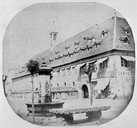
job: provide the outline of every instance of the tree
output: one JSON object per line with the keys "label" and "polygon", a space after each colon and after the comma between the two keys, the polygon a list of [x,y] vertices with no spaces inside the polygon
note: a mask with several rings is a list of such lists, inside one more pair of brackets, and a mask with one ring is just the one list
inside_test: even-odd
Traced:
{"label": "tree", "polygon": [[29,61],[26,66],[28,71],[29,71],[32,77],[31,76],[32,80],[31,83],[32,81],[32,112],[33,118],[33,122],[35,122],[35,120],[34,113],[35,115],[34,108],[34,83],[33,85],[34,81],[34,75],[38,73],[39,71],[39,65],[38,61],[34,60],[29,60]]}
{"label": "tree", "polygon": [[33,75],[39,72],[39,65],[38,61],[34,60],[30,60],[27,64],[27,70],[32,74],[30,75],[35,76]]}
{"label": "tree", "polygon": [[105,89],[100,92],[105,96],[105,98],[109,96],[111,94],[110,85],[110,80],[109,82]]}

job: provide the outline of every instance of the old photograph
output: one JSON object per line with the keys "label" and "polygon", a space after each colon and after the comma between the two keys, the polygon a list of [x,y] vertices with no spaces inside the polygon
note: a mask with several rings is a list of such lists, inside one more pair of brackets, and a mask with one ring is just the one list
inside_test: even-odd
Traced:
{"label": "old photograph", "polygon": [[135,76],[135,46],[133,34],[130,26],[127,21],[120,12],[106,5],[94,2],[70,3],[57,3],[40,3],[34,4],[25,8],[16,14],[7,26],[3,41],[3,90],[6,98],[9,104],[15,113],[23,119],[31,123],[44,126],[81,126],[100,125],[108,122],[117,117],[125,110],[132,98],[134,90]]}

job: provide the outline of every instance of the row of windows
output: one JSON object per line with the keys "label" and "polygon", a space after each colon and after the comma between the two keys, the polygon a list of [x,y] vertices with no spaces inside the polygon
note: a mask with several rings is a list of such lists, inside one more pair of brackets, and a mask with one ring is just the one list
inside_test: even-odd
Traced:
{"label": "row of windows", "polygon": [[[125,67],[129,68],[127,67],[134,68],[135,65],[133,61],[128,61],[125,59],[121,57],[121,67]],[[106,68],[107,70],[108,64],[108,59],[105,60],[99,64],[99,73],[105,70]],[[61,75],[65,76],[66,75],[65,72]],[[67,75],[71,75],[69,71]],[[66,83],[63,84],[66,86]],[[78,71],[77,73],[79,73]],[[73,71],[73,73],[74,73],[74,72]],[[76,72],[75,71],[75,73],[76,73]]]}
{"label": "row of windows", "polygon": [[135,65],[134,62],[130,61],[128,61],[125,59],[121,57],[121,67],[134,68]]}
{"label": "row of windows", "polygon": [[[125,67],[129,68],[127,67],[133,68],[135,65],[133,61],[128,61],[125,59],[121,57],[121,67]],[[101,71],[101,69],[106,69],[108,66],[108,59],[106,59],[106,60],[101,63],[100,64],[99,66]]]}
{"label": "row of windows", "polygon": [[[75,86],[75,82],[73,80],[72,85]],[[67,84],[68,83],[64,82],[64,86],[67,86]],[[57,85],[58,88],[60,86],[58,82]]]}

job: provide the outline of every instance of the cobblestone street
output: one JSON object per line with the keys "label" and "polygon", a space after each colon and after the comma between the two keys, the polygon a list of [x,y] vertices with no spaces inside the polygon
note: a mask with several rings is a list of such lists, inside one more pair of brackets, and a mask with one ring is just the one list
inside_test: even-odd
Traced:
{"label": "cobblestone street", "polygon": [[[118,115],[118,112],[120,115],[120,111],[126,106],[127,102],[125,99],[118,99],[114,100],[110,99],[95,99],[94,102],[93,106],[111,106],[111,108],[109,110],[105,111],[102,112],[102,115],[100,119],[89,122],[76,124],[77,125],[89,125],[94,124],[92,125],[101,124],[107,122],[107,121],[112,119]],[[27,110],[25,103],[26,102],[19,99],[20,98],[16,99],[11,97],[7,99],[13,108],[16,108],[16,110],[14,110],[17,114],[26,120],[27,120],[33,123],[32,120],[32,116],[29,116]],[[45,125],[64,125],[68,125],[68,123],[62,118],[61,117],[57,118],[56,117],[55,115],[51,116],[35,116],[35,122],[36,124]],[[90,104],[89,99],[77,99],[73,100],[67,100],[64,104],[63,108],[66,109],[84,108],[89,108],[90,106]]]}

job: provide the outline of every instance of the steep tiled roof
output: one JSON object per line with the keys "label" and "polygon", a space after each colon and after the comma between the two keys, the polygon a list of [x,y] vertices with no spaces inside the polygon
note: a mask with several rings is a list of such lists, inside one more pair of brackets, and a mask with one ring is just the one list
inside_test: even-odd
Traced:
{"label": "steep tiled roof", "polygon": [[135,47],[133,35],[130,27],[128,23],[125,19],[118,17],[117,16],[116,23],[116,38],[115,45],[115,49],[124,50],[134,51],[135,49]]}
{"label": "steep tiled roof", "polygon": [[[112,49],[125,50],[134,51],[134,42],[132,33],[130,28],[126,20],[122,18],[118,17],[116,17],[116,35],[115,42],[113,42],[114,40],[114,24],[115,20],[113,16],[112,18],[111,18],[100,24],[97,24],[93,26],[82,32],[81,32],[74,36],[59,44],[54,47],[52,51],[45,51],[45,52],[38,55],[37,54],[37,59],[38,57],[40,61],[43,58],[45,58],[45,60],[43,59],[46,63],[52,67],[53,67],[69,63],[85,58],[112,50]],[[126,38],[124,37],[128,35],[128,42]]]}

